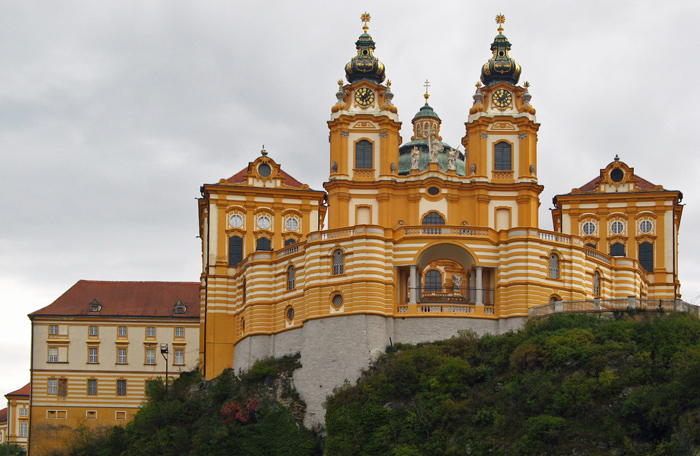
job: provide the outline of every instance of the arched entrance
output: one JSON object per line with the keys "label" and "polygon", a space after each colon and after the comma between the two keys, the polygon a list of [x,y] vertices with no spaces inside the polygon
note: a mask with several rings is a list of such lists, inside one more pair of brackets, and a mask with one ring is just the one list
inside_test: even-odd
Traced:
{"label": "arched entrance", "polygon": [[400,268],[400,287],[404,289],[400,292],[401,301],[406,304],[433,305],[437,306],[442,304],[461,305],[494,305],[494,286],[495,276],[494,269],[478,266],[474,257],[467,249],[460,245],[451,243],[442,243],[430,246],[420,253],[415,265]]}

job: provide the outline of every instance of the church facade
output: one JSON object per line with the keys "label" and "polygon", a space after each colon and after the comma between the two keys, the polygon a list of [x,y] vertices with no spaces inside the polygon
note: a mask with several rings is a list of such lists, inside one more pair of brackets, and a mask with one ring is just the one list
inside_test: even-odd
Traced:
{"label": "church facade", "polygon": [[488,61],[484,63],[459,147],[442,142],[439,117],[427,100],[413,117],[411,141],[402,143],[399,116],[384,66],[374,54],[375,44],[368,32],[366,15],[364,29],[356,43],[357,53],[345,67],[346,82],[340,81],[328,123],[330,136],[329,175],[323,190],[313,190],[290,176],[265,152],[232,177],[202,186],[199,213],[202,248],[200,362],[207,378],[215,378],[226,368],[245,369],[257,359],[299,352],[303,367],[295,373],[295,385],[308,405],[307,424],[321,421],[324,398],[346,379],[353,381],[375,356],[392,343],[414,343],[448,338],[463,330],[498,333],[521,327],[531,308],[554,301],[596,301],[601,303],[630,299],[672,301],[680,298],[677,265],[678,232],[682,211],[682,194],[648,182],[617,158],[589,183],[555,198],[552,230],[541,229],[538,214],[543,187],[538,179],[537,121],[527,83],[519,85],[521,68],[510,55],[511,44],[503,34],[502,15]]}

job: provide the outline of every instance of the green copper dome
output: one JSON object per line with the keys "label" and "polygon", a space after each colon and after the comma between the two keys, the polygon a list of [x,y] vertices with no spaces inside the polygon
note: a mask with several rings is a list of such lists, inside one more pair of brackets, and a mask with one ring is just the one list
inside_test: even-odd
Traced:
{"label": "green copper dome", "polygon": [[365,21],[365,15],[362,16],[365,24],[363,28],[364,32],[356,42],[357,55],[350,60],[345,67],[346,78],[351,84],[361,80],[367,80],[379,84],[383,82],[385,78],[385,70],[384,66],[374,55],[375,44],[371,36],[367,33],[368,27],[366,23],[370,19],[368,14]]}
{"label": "green copper dome", "polygon": [[[518,83],[521,72],[521,67],[508,55],[512,45],[502,33],[504,29],[500,25],[498,29],[499,34],[495,38],[491,46],[493,54],[492,58],[482,67],[481,78],[482,83],[487,86],[493,85],[499,82],[505,82],[515,86]],[[497,23],[502,24],[506,19],[500,14],[497,18]]]}
{"label": "green copper dome", "polygon": [[420,108],[419,112],[418,112],[414,115],[413,120],[424,117],[431,117],[440,120],[439,116],[436,114],[432,107],[427,104],[426,104]]}

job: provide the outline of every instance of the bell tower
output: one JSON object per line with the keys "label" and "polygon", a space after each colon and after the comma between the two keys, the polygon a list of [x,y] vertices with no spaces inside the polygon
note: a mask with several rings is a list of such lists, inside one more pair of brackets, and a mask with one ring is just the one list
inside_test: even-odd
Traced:
{"label": "bell tower", "polygon": [[345,65],[345,74],[348,84],[338,81],[337,103],[331,108],[331,118],[328,123],[330,134],[330,177],[325,186],[329,196],[329,203],[333,209],[329,215],[329,228],[333,229],[354,222],[354,207],[351,203],[353,189],[370,187],[377,181],[394,179],[398,174],[398,147],[401,141],[400,134],[401,124],[398,119],[397,109],[392,102],[393,96],[390,80],[385,83],[385,67],[374,54],[376,44],[368,33],[369,13],[361,16],[363,31],[356,43],[357,54]]}
{"label": "bell tower", "polygon": [[498,26],[498,34],[491,45],[492,56],[482,67],[480,81],[477,86],[462,143],[467,152],[466,175],[474,182],[488,183],[490,188],[499,191],[506,189],[517,191],[512,198],[510,212],[511,222],[499,224],[503,226],[538,226],[539,195],[544,187],[537,184],[537,133],[540,125],[536,122],[535,110],[530,103],[529,83],[518,86],[522,68],[509,55],[511,44],[503,33],[504,15],[498,15],[496,19]]}

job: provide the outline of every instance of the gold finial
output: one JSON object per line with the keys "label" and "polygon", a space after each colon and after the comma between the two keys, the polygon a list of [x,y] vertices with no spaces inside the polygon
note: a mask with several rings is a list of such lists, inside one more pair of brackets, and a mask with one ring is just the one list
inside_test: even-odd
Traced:
{"label": "gold finial", "polygon": [[430,84],[427,78],[424,84],[424,85],[426,89],[426,93],[424,95],[426,102],[425,104],[428,105],[428,100],[430,96],[428,90],[429,92],[429,88]]}
{"label": "gold finial", "polygon": [[482,86],[481,82],[479,81],[477,81],[476,86],[477,88],[481,88]]}
{"label": "gold finial", "polygon": [[496,21],[499,25],[498,30],[499,34],[502,34],[503,30],[502,24],[504,24],[505,20],[505,16],[501,14],[500,14],[496,16]]}
{"label": "gold finial", "polygon": [[526,89],[530,87],[530,85],[528,81],[527,80],[524,84],[524,86]]}
{"label": "gold finial", "polygon": [[391,80],[387,80],[387,84],[386,82],[387,87],[390,87],[391,85]]}
{"label": "gold finial", "polygon": [[363,29],[364,33],[367,33],[368,27],[367,23],[371,20],[370,13],[369,15],[366,11],[365,13],[361,15],[361,21],[365,23],[364,24]]}
{"label": "gold finial", "polygon": [[340,78],[337,82],[340,87],[344,86],[343,85],[343,80],[341,79]]}
{"label": "gold finial", "polygon": [[263,144],[261,152],[262,157],[263,156],[267,156],[268,152],[265,149]]}

